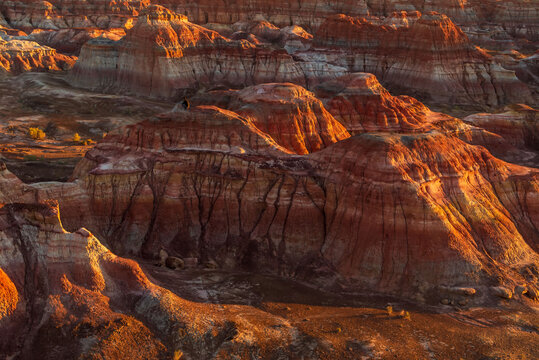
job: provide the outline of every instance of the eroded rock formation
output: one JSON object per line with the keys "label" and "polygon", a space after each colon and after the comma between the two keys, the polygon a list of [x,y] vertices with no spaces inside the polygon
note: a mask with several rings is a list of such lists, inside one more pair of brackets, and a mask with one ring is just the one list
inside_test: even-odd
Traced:
{"label": "eroded rock formation", "polygon": [[314,94],[300,86],[289,83],[274,83],[251,86],[239,91],[215,91],[192,100],[201,104],[210,103],[231,110],[249,119],[256,128],[267,134],[281,146],[292,153],[301,154],[306,154],[317,151],[327,146],[350,136],[346,128],[328,112]]}
{"label": "eroded rock formation", "polygon": [[[280,128],[268,127],[265,111],[257,112],[280,97],[286,99],[275,109],[291,107],[291,94],[302,94],[295,86],[270,84],[229,93],[229,110],[207,105],[168,113],[110,134],[87,155],[77,168],[74,183],[18,184],[5,170],[3,176],[12,183],[7,192],[13,198],[31,201],[50,198],[59,199],[65,226],[70,229],[87,226],[117,252],[156,256],[161,247],[186,258],[199,258],[201,262],[215,262],[224,268],[248,268],[316,282],[322,286],[331,286],[336,282],[350,289],[368,289],[422,299],[435,296],[438,286],[469,286],[480,290],[497,282],[509,288],[522,283],[535,287],[538,241],[538,173],[535,169],[509,164],[495,158],[483,147],[467,144],[462,138],[472,143],[479,130],[463,130],[466,125],[454,126],[456,120],[442,119],[426,132],[391,134],[382,132],[357,135],[331,144],[323,143],[323,149],[301,157],[285,139],[306,137],[307,130],[319,133],[319,140],[328,128],[306,126],[313,123],[310,117],[289,117],[270,122],[304,129],[295,135]],[[316,104],[305,91],[301,98],[304,104]],[[313,106],[319,120],[330,115]],[[429,111],[422,104],[416,104],[417,108]]]}
{"label": "eroded rock formation", "polygon": [[[0,237],[2,251],[0,262],[0,354],[22,358],[33,358],[53,355],[62,358],[86,357],[154,359],[161,358],[210,359],[219,354],[246,354],[254,352],[270,357],[280,353],[295,352],[311,356],[317,345],[314,341],[310,350],[302,346],[292,351],[287,346],[296,339],[297,329],[287,324],[279,317],[245,306],[200,304],[187,301],[150,282],[136,262],[118,257],[106,249],[89,231],[82,228],[70,234],[64,230],[60,221],[58,205],[50,201],[44,203],[0,205]],[[272,332],[264,331],[265,326],[277,326],[277,330]],[[246,334],[250,340],[244,341]]]}
{"label": "eroded rock formation", "polygon": [[185,16],[175,14],[160,6],[150,6],[143,11],[136,24],[120,42],[101,39],[90,40],[83,48],[72,75],[72,83],[78,86],[94,90],[103,90],[132,93],[145,96],[165,98],[179,98],[185,89],[202,88],[210,88],[222,85],[229,87],[242,87],[257,83],[290,81],[301,85],[305,83],[303,71],[284,50],[277,50],[267,46],[257,46],[247,41],[233,41],[223,37],[215,32],[189,22]]}
{"label": "eroded rock formation", "polygon": [[17,40],[12,39],[7,41],[0,39],[0,70],[7,73],[16,74],[28,71],[59,71],[66,70],[72,67],[76,60],[76,58],[57,53],[55,49],[46,46],[42,46],[33,41]]}
{"label": "eroded rock formation", "polygon": [[498,134],[503,137],[509,142],[518,147],[527,147],[535,150],[539,150],[539,119],[537,115],[538,111],[528,106],[522,105],[515,105],[506,107],[504,112],[493,114],[483,113],[471,115],[465,118],[464,121],[479,127],[486,129],[491,132]]}
{"label": "eroded rock formation", "polygon": [[334,65],[343,66],[352,71],[363,71],[375,74],[381,82],[393,89],[419,95],[421,98],[444,104],[481,104],[495,106],[516,101],[534,103],[534,99],[528,87],[516,78],[514,72],[504,69],[483,52],[475,48],[469,41],[466,35],[446,16],[434,13],[429,13],[413,18],[408,18],[406,22],[389,26],[365,19],[339,15],[328,18],[315,34],[314,43],[316,48],[297,56],[301,58],[315,57]]}
{"label": "eroded rock formation", "polygon": [[265,21],[239,23],[232,27],[239,30],[230,35],[234,40],[227,39],[216,32],[191,23],[182,15],[178,15],[160,6],[151,6],[143,10],[136,24],[121,41],[115,41],[99,38],[89,41],[84,47],[71,77],[73,85],[97,91],[112,91],[161,98],[178,99],[188,91],[214,88],[220,86],[239,88],[259,83],[288,81],[311,88],[322,82],[353,72],[361,71],[374,73],[380,81],[394,90],[415,94],[436,104],[496,106],[517,101],[533,104],[535,100],[528,86],[517,78],[513,71],[504,69],[487,54],[473,46],[465,35],[448,17],[434,13],[397,14],[387,19],[372,18],[367,19],[338,15],[328,18],[318,30],[313,40],[300,28],[279,29]]}

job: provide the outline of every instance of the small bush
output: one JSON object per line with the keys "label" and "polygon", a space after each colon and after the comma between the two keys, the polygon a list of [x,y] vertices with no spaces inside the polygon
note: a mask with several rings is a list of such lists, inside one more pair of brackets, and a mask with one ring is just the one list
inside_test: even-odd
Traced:
{"label": "small bush", "polygon": [[393,307],[391,305],[387,305],[389,306],[386,306],[386,311],[389,316],[391,316],[393,313]]}
{"label": "small bush", "polygon": [[77,133],[76,132],[73,136],[73,141],[76,142],[80,142],[81,140],[81,138],[79,134]]}
{"label": "small bush", "polygon": [[31,127],[28,129],[28,134],[32,139],[37,140],[43,140],[46,136],[42,129]]}
{"label": "small bush", "polygon": [[404,314],[404,319],[409,320],[411,320],[411,317],[409,312],[407,311],[405,311]]}

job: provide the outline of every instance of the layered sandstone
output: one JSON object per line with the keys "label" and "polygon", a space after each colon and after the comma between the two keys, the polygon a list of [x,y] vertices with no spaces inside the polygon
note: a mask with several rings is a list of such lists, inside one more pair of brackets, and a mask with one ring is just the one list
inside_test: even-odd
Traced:
{"label": "layered sandstone", "polygon": [[70,69],[76,61],[76,58],[57,53],[55,49],[46,46],[42,46],[33,41],[17,40],[4,40],[0,39],[0,67],[1,71],[13,74],[16,74],[28,71],[61,71]]}
{"label": "layered sandstone", "polygon": [[[442,284],[480,286],[489,282],[490,274],[499,273],[510,283],[526,280],[512,269],[519,264],[536,264],[538,243],[537,222],[538,174],[536,170],[510,165],[495,159],[484,149],[466,144],[454,137],[435,133],[428,135],[360,135],[337,143],[308,157],[268,156],[262,153],[217,151],[198,142],[160,152],[139,150],[129,142],[120,150],[114,137],[90,151],[78,170],[79,182],[89,200],[89,212],[82,218],[120,251],[142,251],[149,255],[162,245],[187,257],[196,256],[203,260],[214,259],[223,267],[247,266],[257,269],[275,269],[282,275],[310,278],[319,266],[328,266],[349,283],[383,292],[406,293],[417,291],[423,282],[428,289]],[[68,214],[65,221],[73,227],[81,218],[71,218]],[[136,139],[146,138],[140,132]]]}
{"label": "layered sandstone", "polygon": [[533,104],[535,100],[528,86],[519,80],[513,71],[504,69],[489,56],[472,45],[464,33],[445,16],[433,13],[396,14],[389,18],[355,18],[339,15],[328,18],[320,28],[313,39],[299,27],[280,29],[265,21],[258,21],[234,24],[231,40],[214,31],[189,23],[185,17],[158,6],[150,6],[143,11],[136,24],[122,40],[116,41],[100,38],[89,41],[83,48],[71,78],[74,85],[93,90],[120,92],[159,98],[176,99],[193,89],[209,89],[220,86],[239,88],[263,82],[291,82],[312,88],[321,82],[353,72],[363,71],[375,74],[383,84],[397,91],[415,95],[430,102],[457,105],[496,106],[517,101]]}
{"label": "layered sandstone", "polygon": [[186,17],[175,14],[160,6],[150,6],[143,11],[136,24],[121,41],[116,42],[100,39],[89,41],[83,48],[72,75],[72,83],[78,86],[94,90],[113,90],[117,92],[126,92],[145,96],[165,98],[176,98],[187,89],[204,87],[209,88],[221,85],[229,87],[242,87],[257,83],[279,81],[288,81],[304,85],[304,76],[302,70],[284,50],[276,50],[267,46],[258,46],[246,41],[232,41],[223,37],[218,33],[188,22]]}
{"label": "layered sandstone", "polygon": [[111,29],[106,30],[87,28],[78,29],[68,28],[70,29],[50,30],[34,30],[28,37],[28,39],[39,43],[39,44],[51,47],[62,53],[78,55],[83,45],[88,41],[95,38],[102,38],[114,41],[120,40],[125,34],[125,29],[121,28]]}
{"label": "layered sandstone", "polygon": [[301,154],[312,153],[350,136],[345,127],[330,114],[313,94],[300,86],[289,83],[274,83],[257,85],[237,91],[216,91],[207,96],[201,96],[192,100],[201,103],[209,102],[233,111],[251,121],[256,128],[269,135],[278,144],[292,153]]}
{"label": "layered sandstone", "polygon": [[[216,355],[257,353],[265,357],[274,357],[278,354],[290,353],[289,344],[299,340],[298,330],[280,318],[251,307],[244,306],[203,304],[187,301],[152,283],[135,261],[117,257],[106,248],[88,231],[82,228],[72,233],[66,232],[62,225],[57,203],[48,201],[43,203],[20,203],[0,204],[0,239],[2,244],[0,260],[0,355],[24,358],[37,358],[53,355],[62,358],[124,358],[153,359],[160,358],[211,359]],[[314,340],[310,350],[301,345],[294,352],[307,355],[320,345]],[[263,331],[275,325],[275,331]]]}
{"label": "layered sandstone", "polygon": [[446,16],[434,13],[428,13],[395,26],[382,25],[365,19],[339,15],[328,18],[319,29],[314,38],[315,49],[303,53],[302,58],[316,57],[334,65],[343,66],[354,72],[359,71],[374,73],[382,83],[396,90],[405,91],[436,102],[448,104],[483,104],[491,106],[517,101],[532,103],[535,101],[528,87],[517,79],[514,72],[504,69],[483,52],[475,48],[469,41],[466,35]]}
{"label": "layered sandstone", "polygon": [[539,119],[537,115],[538,111],[525,105],[513,105],[505,108],[503,112],[494,114],[484,113],[475,114],[464,118],[464,121],[492,132],[498,134],[503,137],[509,142],[518,147],[527,147],[532,149],[539,150]]}
{"label": "layered sandstone", "polygon": [[[482,292],[497,281],[510,289],[521,282],[535,287],[533,272],[538,260],[539,187],[537,170],[505,163],[493,157],[485,148],[467,144],[455,136],[440,130],[411,134],[366,133],[337,142],[309,155],[299,156],[279,144],[287,133],[278,128],[261,130],[266,120],[255,120],[256,111],[248,116],[210,106],[172,112],[110,134],[88,154],[76,170],[74,182],[27,185],[20,192],[32,199],[59,198],[65,226],[75,230],[83,224],[104,239],[114,251],[155,256],[161,247],[182,257],[196,257],[202,263],[210,261],[220,267],[273,272],[330,286],[336,281],[352,290],[368,288],[372,291],[422,298],[433,296],[439,286],[471,286]],[[248,111],[284,91],[273,85],[257,87],[274,89],[265,97],[252,88],[235,94],[231,104],[243,96]],[[309,118],[287,120],[292,127],[300,121],[309,124]],[[291,86],[285,85],[285,94],[290,94]]]}

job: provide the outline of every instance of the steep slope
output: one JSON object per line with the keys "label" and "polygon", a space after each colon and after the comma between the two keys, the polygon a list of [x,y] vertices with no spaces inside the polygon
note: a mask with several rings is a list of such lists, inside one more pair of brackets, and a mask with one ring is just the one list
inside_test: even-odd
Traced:
{"label": "steep slope", "polygon": [[381,24],[361,18],[338,15],[328,18],[319,29],[314,38],[315,49],[304,53],[300,58],[319,57],[334,65],[344,66],[351,71],[363,71],[375,74],[382,83],[394,89],[418,95],[423,99],[445,104],[482,104],[491,106],[518,101],[532,104],[535,100],[527,86],[518,80],[513,72],[504,69],[485,54],[474,47],[463,32],[446,16],[434,13],[427,13],[417,18],[412,18],[397,26],[392,26]]}
{"label": "steep slope", "polygon": [[76,181],[68,184],[48,183],[26,186],[25,192],[34,199],[57,198],[64,213],[63,221],[70,230],[84,225],[104,239],[115,251],[156,256],[161,246],[183,257],[196,257],[201,263],[210,262],[224,268],[239,268],[270,272],[311,281],[325,287],[338,283],[353,291],[362,289],[417,298],[421,301],[439,301],[443,293],[435,290],[445,286],[467,286],[476,288],[480,296],[472,300],[479,303],[489,298],[490,286],[499,285],[512,289],[520,283],[535,287],[539,242],[538,170],[505,163],[495,158],[484,148],[467,144],[455,137],[436,130],[423,134],[364,134],[340,141],[308,156],[292,155],[246,119],[212,106],[174,113],[129,127],[110,135],[87,154],[76,170]]}
{"label": "steep slope", "polygon": [[350,133],[355,134],[366,132],[383,131],[412,132],[425,131],[432,127],[427,117],[430,113],[429,109],[413,98],[406,96],[394,97],[381,85],[373,74],[363,73],[353,73],[315,86],[315,92],[318,97],[323,100],[328,111],[345,126]]}
{"label": "steep slope", "polygon": [[225,91],[214,91],[207,95],[201,95],[192,99],[194,103],[206,104],[210,103],[233,111],[249,119],[258,129],[267,134],[282,147],[296,154],[306,154],[317,151],[327,146],[350,136],[348,132],[324,107],[320,101],[310,92],[300,86],[289,83],[271,83],[252,86],[238,91],[231,90]]}
{"label": "steep slope", "polygon": [[[301,344],[292,349],[291,344],[299,341],[304,335],[281,318],[248,306],[203,304],[187,301],[152,283],[135,261],[117,257],[105,248],[89,231],[82,228],[70,234],[63,229],[57,203],[48,201],[43,203],[13,203],[0,206],[0,239],[2,243],[0,264],[0,354],[24,359],[83,358],[115,359],[120,358],[155,359],[210,359],[234,354],[243,358],[248,354],[256,353],[266,357],[274,357],[278,354],[312,356],[322,348],[317,340],[309,341],[310,348]],[[268,327],[276,327],[271,331],[266,331]]]}
{"label": "steep slope", "polygon": [[185,16],[177,15],[162,7],[152,5],[143,11],[132,29],[128,31],[125,38],[117,42],[101,39],[89,41],[83,48],[72,75],[72,83],[77,86],[95,90],[112,90],[116,92],[126,92],[145,96],[178,99],[185,89],[200,88],[210,88],[222,85],[229,87],[243,87],[257,83],[279,81],[288,81],[302,85],[305,81],[302,70],[284,50],[276,50],[268,46],[258,46],[246,41],[232,41],[223,37],[217,33],[189,22]]}

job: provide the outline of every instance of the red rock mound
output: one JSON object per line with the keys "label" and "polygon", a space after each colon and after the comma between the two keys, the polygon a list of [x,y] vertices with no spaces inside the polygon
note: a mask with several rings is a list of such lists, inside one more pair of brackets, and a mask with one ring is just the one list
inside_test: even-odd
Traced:
{"label": "red rock mound", "polygon": [[302,85],[305,81],[302,70],[284,50],[276,50],[268,46],[258,46],[246,41],[233,41],[225,38],[215,32],[188,22],[185,16],[175,14],[160,6],[150,6],[142,12],[135,25],[120,42],[115,42],[98,39],[90,41],[84,46],[73,72],[72,81],[74,85],[95,90],[111,90],[136,94],[145,96],[178,99],[185,89],[194,88],[210,88],[222,85],[229,87],[242,87],[256,83],[289,81]]}
{"label": "red rock mound", "polygon": [[324,107],[320,101],[310,92],[300,86],[289,83],[272,83],[248,87],[240,91],[214,91],[209,94],[194,98],[193,101],[199,103],[211,103],[233,111],[247,118],[260,130],[265,133],[281,146],[293,153],[300,154],[305,154],[317,151],[327,146],[350,136],[348,132]]}
{"label": "red rock mound", "polygon": [[0,39],[0,71],[13,74],[17,74],[28,71],[58,71],[67,70],[72,67],[76,60],[74,57],[58,54],[55,49],[37,44],[36,42],[19,40],[9,40],[7,41]]}
{"label": "red rock mound", "polygon": [[[517,101],[534,102],[530,91],[526,85],[518,80],[513,72],[503,69],[471,44],[466,36],[448,17],[434,13],[428,13],[401,26],[386,26],[365,19],[339,15],[328,18],[315,35],[314,42],[316,47],[334,49],[326,53],[326,60],[331,64],[345,66],[351,71],[363,71],[375,74],[383,84],[387,84],[392,89],[399,89],[414,93],[425,99],[446,104],[472,104],[477,103],[493,106]],[[303,53],[302,58],[313,56],[322,57],[323,51],[318,48],[315,56],[314,51]]]}
{"label": "red rock mound", "polygon": [[424,131],[430,127],[427,117],[431,111],[421,103],[413,98],[406,96],[394,97],[381,85],[373,74],[363,73],[354,73],[318,85],[315,89],[317,96],[325,101],[325,105],[330,113],[343,124],[350,133],[354,134],[377,131],[405,132]]}

